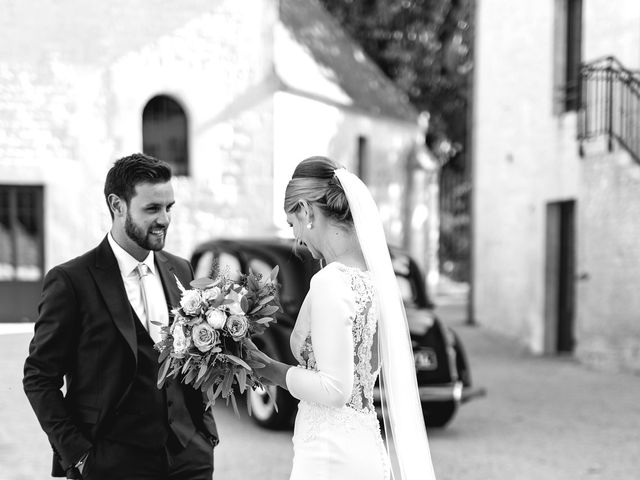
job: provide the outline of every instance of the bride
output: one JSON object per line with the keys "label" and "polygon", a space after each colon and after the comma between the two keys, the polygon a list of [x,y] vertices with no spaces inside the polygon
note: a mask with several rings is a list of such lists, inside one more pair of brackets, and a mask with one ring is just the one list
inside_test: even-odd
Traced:
{"label": "bride", "polygon": [[[300,365],[291,366],[272,359],[251,346],[250,357],[264,366],[255,369],[261,377],[288,390],[296,398],[300,400],[293,434],[294,456],[291,480],[389,479],[392,475],[395,480],[435,479],[417,389],[411,345],[402,300],[397,286],[377,208],[366,186],[355,176],[325,157],[311,157],[298,164],[286,189],[285,210],[297,244],[306,246],[316,259],[322,259],[326,266],[313,277],[291,336],[291,348]],[[373,400],[373,388],[380,372],[383,410],[388,449],[383,442]]]}

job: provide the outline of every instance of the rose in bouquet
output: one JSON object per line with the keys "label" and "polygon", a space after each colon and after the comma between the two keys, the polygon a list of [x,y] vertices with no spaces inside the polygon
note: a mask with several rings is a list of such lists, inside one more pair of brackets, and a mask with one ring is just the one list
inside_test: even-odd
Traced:
{"label": "rose in bouquet", "polygon": [[180,303],[171,311],[173,319],[170,325],[162,328],[162,338],[154,347],[160,352],[159,363],[158,388],[162,387],[167,377],[174,377],[206,393],[209,409],[220,396],[232,404],[237,414],[237,405],[234,393],[236,386],[241,394],[248,388],[263,386],[252,369],[246,345],[252,335],[262,334],[271,323],[276,321],[276,314],[281,310],[276,282],[278,271],[277,265],[268,278],[252,273],[242,276],[239,281],[232,281],[224,274],[212,279],[208,278],[195,280],[190,283],[191,288],[187,289],[175,278],[182,293]]}

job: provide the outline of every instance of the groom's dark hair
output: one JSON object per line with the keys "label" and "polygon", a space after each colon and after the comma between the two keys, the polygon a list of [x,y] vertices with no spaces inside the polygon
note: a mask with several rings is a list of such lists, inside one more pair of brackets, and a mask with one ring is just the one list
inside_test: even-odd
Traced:
{"label": "groom's dark hair", "polygon": [[[105,180],[104,193],[107,204],[109,206],[108,198],[110,194],[114,194],[123,199],[128,207],[135,192],[135,186],[141,183],[163,183],[169,181],[172,176],[171,166],[168,163],[146,154],[140,153],[136,153],[117,160],[109,171]],[[108,209],[113,220],[114,215],[110,208]]]}

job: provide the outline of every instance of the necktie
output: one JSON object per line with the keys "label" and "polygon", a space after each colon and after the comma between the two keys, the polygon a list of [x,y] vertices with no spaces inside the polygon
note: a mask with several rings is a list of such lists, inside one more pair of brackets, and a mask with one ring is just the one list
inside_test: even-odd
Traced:
{"label": "necktie", "polygon": [[154,342],[158,342],[161,338],[160,331],[161,326],[157,324],[162,322],[163,317],[157,308],[163,308],[163,305],[159,305],[157,301],[154,301],[154,297],[153,293],[157,287],[154,283],[153,275],[148,266],[141,262],[136,268],[136,271],[140,280],[142,298],[144,307],[145,318],[141,320]]}

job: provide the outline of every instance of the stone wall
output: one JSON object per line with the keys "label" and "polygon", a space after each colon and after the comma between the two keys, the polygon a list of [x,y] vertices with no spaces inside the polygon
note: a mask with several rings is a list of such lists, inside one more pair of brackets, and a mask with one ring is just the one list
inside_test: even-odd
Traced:
{"label": "stone wall", "polygon": [[[231,234],[267,231],[270,227],[263,210],[270,211],[272,157],[272,90],[262,80],[270,74],[271,42],[276,3],[268,1],[246,3],[227,0],[216,2],[188,1],[168,7],[166,2],[117,0],[99,4],[66,0],[54,3],[37,0],[26,5],[5,0],[0,5],[4,13],[0,18],[0,141],[0,182],[45,185],[45,269],[79,254],[96,244],[107,232],[111,221],[102,194],[104,178],[114,159],[142,149],[142,109],[151,98],[164,93],[183,105],[189,124],[190,178],[176,178],[177,208],[167,247],[187,257],[196,242],[209,235],[225,232]],[[251,103],[237,103],[252,91]]]}

